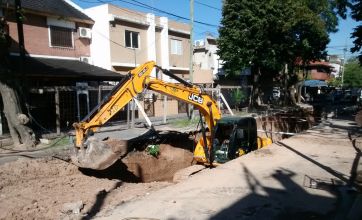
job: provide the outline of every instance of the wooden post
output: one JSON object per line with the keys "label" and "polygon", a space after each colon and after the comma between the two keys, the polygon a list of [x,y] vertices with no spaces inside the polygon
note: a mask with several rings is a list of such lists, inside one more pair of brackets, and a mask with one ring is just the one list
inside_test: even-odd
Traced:
{"label": "wooden post", "polygon": [[60,135],[60,114],[59,97],[59,91],[57,87],[55,89],[55,102],[56,118],[56,131],[57,135]]}
{"label": "wooden post", "polygon": [[129,130],[130,126],[130,101],[127,105],[127,127]]}
{"label": "wooden post", "polygon": [[97,104],[99,104],[101,102],[102,98],[101,91],[102,93],[102,88],[101,87],[103,86],[98,84],[98,100]]}
{"label": "wooden post", "polygon": [[135,106],[136,108],[135,103],[135,101],[133,101],[137,98],[133,98],[131,103],[132,107],[131,116],[131,128],[134,128],[135,126]]}
{"label": "wooden post", "polygon": [[0,136],[3,135],[3,129],[2,122],[1,111],[0,113]]}
{"label": "wooden post", "polygon": [[[19,49],[22,65],[24,65],[25,55],[25,48],[24,39],[23,24],[23,20],[24,18],[22,12],[21,0],[15,0],[15,8],[16,20],[18,32],[18,39]],[[22,74],[24,74],[23,72]]]}
{"label": "wooden post", "polygon": [[167,122],[167,97],[168,96],[164,95],[163,106],[163,123],[166,124]]}
{"label": "wooden post", "polygon": [[[193,69],[193,49],[194,51],[193,43],[193,39],[194,21],[194,0],[190,0],[190,27],[191,25],[190,32],[190,51],[189,76],[190,83],[192,83],[194,82]],[[188,105],[189,109],[188,110],[189,114],[189,118],[192,119],[194,118],[194,106],[190,104]]]}

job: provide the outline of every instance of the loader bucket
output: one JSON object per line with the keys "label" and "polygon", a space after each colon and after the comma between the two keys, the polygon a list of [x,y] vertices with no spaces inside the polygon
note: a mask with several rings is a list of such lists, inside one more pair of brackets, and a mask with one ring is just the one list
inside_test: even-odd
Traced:
{"label": "loader bucket", "polygon": [[99,140],[94,137],[90,137],[84,144],[84,148],[78,148],[74,147],[71,153],[71,159],[74,164],[79,167],[97,170],[103,170],[109,167],[119,159],[124,156],[128,153],[128,141],[124,140],[118,140],[111,139],[104,141]]}

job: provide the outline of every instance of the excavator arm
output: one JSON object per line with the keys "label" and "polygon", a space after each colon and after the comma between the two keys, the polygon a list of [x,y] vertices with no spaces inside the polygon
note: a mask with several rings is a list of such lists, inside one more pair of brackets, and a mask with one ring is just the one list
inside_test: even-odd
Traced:
{"label": "excavator arm", "polygon": [[[192,84],[187,82],[166,70],[161,69],[152,60],[130,71],[124,80],[121,81],[102,102],[87,115],[81,122],[73,124],[75,131],[75,151],[72,157],[72,162],[81,167],[95,169],[105,169],[121,157],[127,153],[127,142],[118,141],[116,144],[108,143],[87,137],[103,125],[122,109],[135,97],[146,89],[151,90],[190,104],[196,107],[204,117],[211,134],[216,123],[216,121],[220,119],[221,115],[215,101],[207,94],[203,92],[201,88],[197,87]],[[201,162],[212,162],[211,156],[212,136],[203,134],[203,139],[199,141],[198,146],[202,146],[204,153],[199,160]],[[162,71],[165,74],[180,82],[180,84],[166,82],[156,78],[151,78],[151,73],[155,68]]]}

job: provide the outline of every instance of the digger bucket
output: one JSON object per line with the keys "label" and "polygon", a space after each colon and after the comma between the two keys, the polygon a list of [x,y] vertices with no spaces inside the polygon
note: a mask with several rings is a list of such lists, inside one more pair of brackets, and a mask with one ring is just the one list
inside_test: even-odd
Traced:
{"label": "digger bucket", "polygon": [[124,140],[118,140],[111,139],[104,141],[99,140],[94,137],[90,137],[84,144],[82,148],[74,147],[71,153],[71,159],[74,164],[79,167],[97,170],[102,170],[107,168],[117,161],[119,159],[126,155],[128,151],[128,141]]}

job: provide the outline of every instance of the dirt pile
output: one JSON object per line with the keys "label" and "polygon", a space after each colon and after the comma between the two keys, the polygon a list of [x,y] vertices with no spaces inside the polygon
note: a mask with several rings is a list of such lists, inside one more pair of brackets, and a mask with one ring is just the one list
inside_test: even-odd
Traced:
{"label": "dirt pile", "polygon": [[[73,215],[78,218],[83,217],[90,218],[96,214],[107,210],[134,198],[145,195],[151,192],[172,184],[168,182],[132,183],[129,182],[160,180],[172,180],[173,173],[180,169],[190,165],[192,158],[192,153],[187,150],[175,148],[161,143],[159,157],[155,158],[142,152],[132,152],[125,158],[124,163],[119,162],[104,172],[95,173],[95,171],[83,170],[67,162],[53,158],[39,159],[21,159],[0,166],[0,219],[66,219]],[[72,211],[67,208],[73,204],[77,205],[80,210],[79,214],[72,213]]]}
{"label": "dirt pile", "polygon": [[148,154],[144,152],[132,152],[126,156],[122,161],[127,165],[129,171],[133,173],[139,180],[143,182],[160,181],[172,181],[174,173],[179,170],[188,167],[192,165],[193,159],[193,153],[179,148],[170,148],[168,145],[162,144],[160,146],[160,154],[157,158]]}

